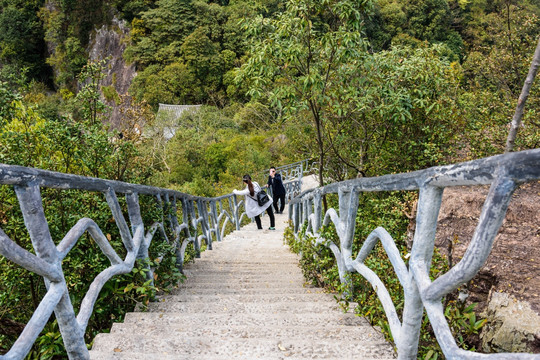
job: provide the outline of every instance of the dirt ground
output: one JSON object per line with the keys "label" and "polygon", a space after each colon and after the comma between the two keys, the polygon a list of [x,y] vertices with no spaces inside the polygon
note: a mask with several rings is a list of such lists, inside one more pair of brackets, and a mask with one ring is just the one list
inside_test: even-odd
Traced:
{"label": "dirt ground", "polygon": [[[530,303],[533,310],[540,314],[540,181],[522,185],[515,191],[504,221],[495,240],[493,249],[485,265],[470,284],[468,301],[480,303],[477,310],[482,310],[486,304],[490,291],[505,292]],[[488,192],[489,187],[458,187],[445,189],[442,206],[439,216],[439,223],[436,239],[436,244],[443,253],[448,255],[450,248],[454,265],[462,257],[471,239],[478,221],[483,203]]]}

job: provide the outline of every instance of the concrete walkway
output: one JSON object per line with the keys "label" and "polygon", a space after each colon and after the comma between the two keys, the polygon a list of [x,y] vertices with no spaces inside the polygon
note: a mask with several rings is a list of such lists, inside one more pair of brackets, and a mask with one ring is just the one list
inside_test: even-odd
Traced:
{"label": "concrete walkway", "polygon": [[[276,231],[258,230],[251,224],[226,236],[221,243],[213,242],[214,250],[202,253],[201,258],[186,266],[187,281],[171,294],[150,305],[149,312],[135,312],[127,314],[124,323],[114,323],[110,334],[99,334],[95,339],[90,359],[251,359],[394,359],[393,348],[367,321],[354,315],[351,309],[347,314],[342,311],[331,294],[305,284],[297,257],[283,243],[283,231],[287,225],[288,215],[284,213],[276,216]],[[263,219],[263,227],[268,228],[269,220],[266,215]]]}

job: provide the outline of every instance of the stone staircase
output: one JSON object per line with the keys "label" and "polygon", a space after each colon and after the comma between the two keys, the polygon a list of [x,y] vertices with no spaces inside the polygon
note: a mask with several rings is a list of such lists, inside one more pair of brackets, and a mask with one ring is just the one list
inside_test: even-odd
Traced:
{"label": "stone staircase", "polygon": [[[191,359],[391,359],[395,357],[393,347],[374,329],[365,320],[354,315],[351,310],[344,314],[331,294],[325,294],[322,289],[305,285],[297,256],[289,251],[282,239],[287,218],[287,214],[278,214],[276,218],[276,231],[258,230],[251,224],[226,236],[222,242],[213,244],[215,250],[203,252],[200,259],[186,266],[187,280],[172,293],[151,304],[148,311],[128,313],[124,322],[114,324],[110,334],[98,334],[89,355],[92,360],[111,359],[173,359],[178,360]],[[263,226],[268,224],[268,217],[263,217]]]}

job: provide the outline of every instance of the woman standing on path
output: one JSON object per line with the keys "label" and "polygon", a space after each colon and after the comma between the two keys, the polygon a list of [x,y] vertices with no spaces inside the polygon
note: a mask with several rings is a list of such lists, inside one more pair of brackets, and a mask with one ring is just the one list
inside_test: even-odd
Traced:
{"label": "woman standing on path", "polygon": [[272,210],[272,199],[270,196],[268,201],[263,205],[259,207],[257,200],[257,193],[261,191],[261,188],[257,182],[252,182],[250,175],[244,175],[243,182],[247,184],[246,188],[243,190],[238,190],[234,189],[233,192],[236,195],[245,195],[245,205],[246,213],[249,218],[255,218],[256,223],[258,229],[262,229],[260,215],[266,210],[269,216],[270,220],[270,225],[269,230],[275,230],[275,219],[274,214]]}

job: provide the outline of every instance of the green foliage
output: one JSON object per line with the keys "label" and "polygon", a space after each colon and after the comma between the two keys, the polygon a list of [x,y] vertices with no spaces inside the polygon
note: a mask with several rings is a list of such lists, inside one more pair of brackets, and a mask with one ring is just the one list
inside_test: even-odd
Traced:
{"label": "green foliage", "polygon": [[[158,170],[151,183],[162,186],[171,186],[182,191],[203,196],[217,196],[243,186],[240,178],[246,173],[254,174],[261,169],[268,168],[275,160],[281,160],[283,144],[273,143],[270,134],[263,131],[255,133],[252,126],[245,124],[243,117],[231,117],[225,112],[213,107],[206,106],[194,111],[185,111],[179,119],[175,120],[165,112],[159,114],[153,127],[150,131],[152,141],[146,149],[146,156],[153,158],[154,169]],[[174,130],[174,136],[168,141],[165,137],[165,133]]]}
{"label": "green foliage", "polygon": [[109,85],[111,86],[104,86],[101,88],[103,95],[108,102],[112,102],[117,103],[120,99],[119,95],[114,87],[114,85]]}
{"label": "green foliage", "polygon": [[467,306],[461,302],[454,300],[448,303],[451,304],[445,310],[445,315],[454,334],[459,334],[457,338],[459,346],[468,349],[475,350],[470,348],[470,342],[474,337],[478,337],[480,330],[487,321],[487,319],[480,319],[479,320],[473,309],[479,304],[473,303]]}
{"label": "green foliage", "polygon": [[[44,39],[44,32],[38,17],[38,11],[43,2],[39,1],[3,0],[0,4],[0,62],[2,66],[11,65],[12,73],[16,74],[25,68],[29,78],[48,82],[51,74],[44,61],[44,55],[46,47]],[[5,80],[1,76],[0,80]]]}
{"label": "green foliage", "polygon": [[113,3],[116,8],[120,13],[122,18],[126,20],[130,24],[134,18],[143,12],[149,10],[150,8],[156,2],[153,0],[114,0]]}
{"label": "green foliage", "polygon": [[[202,85],[206,93],[215,93],[221,84],[221,75],[223,72],[223,60],[220,55],[217,48],[208,37],[204,28],[199,27],[186,38],[181,47],[181,57],[186,64],[193,72],[196,78]],[[230,58],[228,62],[232,62]]]}
{"label": "green foliage", "polygon": [[[101,76],[100,68],[91,64],[81,78],[87,81],[87,91],[67,101],[75,101],[82,111],[80,121],[75,121],[69,117],[42,117],[39,107],[31,106],[2,83],[0,95],[3,102],[0,125],[0,162],[84,175],[101,176],[105,178],[138,182],[142,182],[148,174],[139,156],[140,137],[128,132],[120,139],[101,125],[99,118],[99,89],[95,80]],[[127,311],[131,311],[136,302],[147,303],[157,291],[162,291],[178,282],[181,277],[176,268],[176,260],[173,248],[156,235],[156,241],[151,245],[149,262],[141,265],[135,273],[114,278],[106,284],[99,296],[89,323],[86,339],[89,343],[95,334],[109,328],[114,319],[121,319]],[[51,189],[42,189],[43,204],[52,238],[57,242],[83,217],[91,218],[98,224],[120,257],[125,257],[125,250],[103,194],[80,191],[63,191]],[[25,325],[46,292],[45,285],[40,277],[26,271],[0,257],[0,309],[0,320]],[[91,281],[110,264],[97,245],[85,233],[67,256],[62,265],[71,299],[75,309],[79,307]],[[12,240],[29,251],[33,251],[13,189],[3,185],[0,189],[0,222],[2,229]],[[54,358],[65,357],[64,348],[56,323],[51,321],[37,341],[30,358]],[[141,198],[141,209],[146,227],[162,217],[156,210],[155,198]],[[147,117],[135,105],[122,108],[127,120],[137,121]],[[18,334],[14,331],[0,335],[0,349],[9,349]],[[157,267],[152,286],[144,276],[143,266]],[[38,92],[26,94],[25,99],[41,99]],[[120,200],[125,212],[125,201]]]}
{"label": "green foliage", "polygon": [[195,28],[195,15],[191,0],[174,1],[172,0],[161,0],[156,2],[155,7],[143,12],[140,16],[140,21],[133,21],[132,24],[136,29],[136,33],[141,34],[141,38],[135,38],[135,44],[126,50],[126,56],[131,59],[144,66],[157,63],[165,64],[170,63],[179,55],[179,48],[183,41]]}
{"label": "green foliage", "polygon": [[[471,158],[481,157],[503,152],[509,124],[516,108],[517,102],[537,44],[540,21],[538,6],[533,6],[527,2],[519,4],[496,2],[493,10],[487,5],[480,2],[472,2],[469,9],[478,17],[469,19],[468,35],[471,39],[471,50],[467,59],[463,65],[466,77],[466,90],[462,102],[470,111],[467,131],[461,142],[468,145],[466,154]],[[537,96],[540,91],[540,84],[536,79],[533,83],[522,120],[524,125],[519,131],[516,151],[540,147],[538,115],[540,111],[540,103]]]}
{"label": "green foliage", "polygon": [[408,21],[407,28],[408,34],[420,40],[441,41],[446,39],[448,35],[448,28],[450,25],[450,9],[446,0],[425,0],[421,1],[408,1],[404,7]]}
{"label": "green foliage", "polygon": [[5,125],[9,118],[13,117],[14,113],[13,113],[15,105],[14,100],[21,100],[22,98],[18,93],[14,92],[6,82],[0,82],[0,126]]}
{"label": "green foliage", "polygon": [[243,107],[237,110],[237,111],[234,115],[234,119],[237,124],[245,131],[249,131],[251,129],[256,129],[267,130],[271,129],[274,122],[274,115],[271,108],[266,105],[256,102],[250,102]]}
{"label": "green foliage", "polygon": [[450,56],[452,60],[462,59],[464,54],[464,44],[460,33],[452,29],[453,22],[459,22],[458,13],[454,18],[448,0],[418,0],[410,1],[380,0],[376,2],[374,16],[368,19],[366,28],[368,37],[376,51],[387,50],[393,45],[419,47],[424,41],[430,44],[443,43],[451,49]]}
{"label": "green foliage", "polygon": [[[118,296],[124,296],[133,301],[133,303],[141,304],[145,307],[153,300],[158,292],[168,292],[171,287],[176,287],[180,281],[184,281],[185,277],[176,267],[175,248],[168,243],[160,240],[157,235],[153,240],[150,257],[145,259],[138,260],[131,273],[125,276],[121,280]],[[154,276],[149,278],[150,273],[150,269],[155,269]],[[122,291],[122,286],[125,286]]]}
{"label": "green foliage", "polygon": [[178,104],[188,104],[201,102],[203,98],[203,94],[200,83],[196,78],[191,69],[183,63],[176,62],[162,68],[154,65],[148,67],[144,70],[135,78],[131,89],[133,94],[138,99],[146,100],[153,108],[157,109],[159,103]]}
{"label": "green foliage", "polygon": [[[441,55],[444,51],[444,46],[414,49],[406,48],[395,48],[368,56],[351,71],[357,74],[342,83],[343,88],[348,89],[348,93],[332,100],[332,112],[327,113],[328,119],[325,130],[332,146],[333,159],[328,161],[329,172],[333,178],[340,180],[354,177],[359,173],[370,176],[437,165],[451,153],[455,132],[463,123],[456,96],[456,91],[461,75],[459,65],[449,63]],[[344,169],[343,164],[349,167]]]}
{"label": "green foliage", "polygon": [[31,359],[33,358],[37,358],[46,360],[58,358],[65,355],[64,345],[62,339],[61,335],[59,331],[58,325],[55,319],[52,323],[48,323],[44,330],[44,334],[39,338],[39,348],[32,351],[27,358]]}
{"label": "green foliage", "polygon": [[[255,98],[267,98],[275,105],[281,107],[291,115],[300,110],[314,108],[310,101],[315,102],[318,107],[328,106],[323,96],[326,91],[331,92],[338,85],[330,83],[329,78],[335,79],[347,64],[363,57],[364,42],[359,33],[362,13],[368,5],[363,2],[355,4],[335,1],[313,2],[306,0],[290,2],[285,13],[280,14],[276,19],[267,19],[260,17],[244,20],[244,28],[249,36],[253,36],[257,40],[251,45],[250,55],[237,76],[237,82],[247,81],[250,85],[249,95]],[[341,16],[336,15],[344,7],[348,8]],[[328,26],[323,20],[333,24]]]}
{"label": "green foliage", "polygon": [[213,2],[186,0],[182,1],[160,0],[152,7],[140,12],[131,22],[133,43],[126,49],[125,56],[128,61],[137,63],[141,71],[130,89],[138,100],[146,99],[155,109],[159,103],[192,104],[211,103],[222,107],[229,103],[228,96],[240,100],[243,96],[235,88],[230,79],[224,79],[225,74],[232,70],[246,50],[246,35],[239,28],[238,23],[241,19],[254,17],[258,13],[270,14],[280,8],[276,3],[237,1],[225,4]]}
{"label": "green foliage", "polygon": [[92,126],[101,123],[101,116],[105,114],[107,109],[106,105],[100,99],[101,94],[100,89],[100,81],[105,75],[104,73],[105,59],[97,62],[88,62],[88,64],[83,67],[78,77],[78,81],[83,85],[81,90],[77,94],[75,98],[76,104],[80,106],[80,111],[83,121],[89,122]]}

